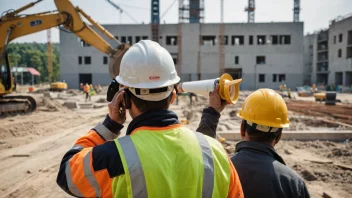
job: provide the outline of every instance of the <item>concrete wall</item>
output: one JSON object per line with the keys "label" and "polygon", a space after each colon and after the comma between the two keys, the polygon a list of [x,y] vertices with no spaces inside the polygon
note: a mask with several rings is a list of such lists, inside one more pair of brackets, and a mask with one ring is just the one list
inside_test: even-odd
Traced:
{"label": "concrete wall", "polygon": [[[317,41],[316,38],[316,34],[309,34],[305,36],[304,37],[304,57],[303,76],[304,84],[310,85],[311,83],[312,85],[313,80],[312,80],[314,75],[312,75],[314,63],[315,51]],[[315,82],[315,78],[314,76],[314,80]]]}
{"label": "concrete wall", "polygon": [[[347,78],[346,74],[348,74],[348,72],[352,72],[352,66],[351,62],[352,58],[347,59],[346,54],[347,56],[347,47],[352,47],[352,43],[348,44],[348,31],[352,31],[352,16],[336,22],[332,22],[329,27],[329,67],[330,71],[329,80],[329,84],[335,84],[336,80],[339,81],[335,78],[337,73],[342,72],[343,84],[345,86],[350,86],[351,82]],[[338,57],[338,51],[340,48],[342,52],[341,57]],[[342,34],[342,42],[339,41],[339,35]],[[335,35],[336,37],[336,44],[334,40]]]}
{"label": "concrete wall", "polygon": [[[251,24],[245,23],[224,24],[225,35],[228,36],[228,45],[224,45],[225,57],[225,68],[235,68],[242,69],[242,74],[243,80],[242,87],[246,89],[254,89],[264,87],[278,89],[281,83],[285,83],[289,88],[294,88],[303,84],[303,23],[288,23],[255,23]],[[176,64],[181,64],[181,79],[185,81],[198,79],[198,57],[200,62],[200,67],[201,79],[215,78],[220,76],[219,59],[219,44],[218,44],[220,28],[220,24],[181,24],[182,30],[181,41],[182,45],[181,52],[181,62]],[[103,58],[105,55],[92,47],[81,47],[79,40],[74,34],[70,34],[60,31],[60,44],[61,80],[66,80],[71,88],[77,88],[79,83],[78,80],[79,73],[92,73],[93,84],[108,84],[110,80],[108,73],[108,65],[103,65]],[[139,25],[104,25],[104,27],[114,35],[119,36],[132,36],[132,43],[135,43],[135,36],[147,36],[150,40],[150,25]],[[160,38],[159,43],[163,46],[175,57],[179,56],[177,45],[166,45],[166,36],[177,36],[179,24],[160,24]],[[287,45],[272,45],[270,35],[290,35],[291,39],[291,44]],[[216,36],[216,45],[200,45],[200,36],[211,35]],[[244,45],[235,46],[231,44],[231,35],[244,35]],[[90,65],[78,65],[78,56],[91,56],[92,62]],[[285,82],[273,82],[273,74],[285,74],[286,78]],[[265,45],[257,45],[257,35],[265,35],[267,42]],[[256,56],[266,56],[266,63],[262,65],[256,65]],[[265,82],[259,82],[258,74],[265,74]],[[249,45],[249,35],[253,35],[253,45]],[[234,57],[239,55],[239,64],[234,64]],[[115,46],[117,45],[113,42],[109,42]]]}

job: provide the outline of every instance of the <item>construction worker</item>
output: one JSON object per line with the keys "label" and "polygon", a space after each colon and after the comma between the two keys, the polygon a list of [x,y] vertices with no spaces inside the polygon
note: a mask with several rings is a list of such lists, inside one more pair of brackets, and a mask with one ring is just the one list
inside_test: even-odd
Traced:
{"label": "construction worker", "polygon": [[88,86],[90,87],[89,92],[89,100],[91,100],[91,96],[96,95],[96,91],[93,85],[91,84]]}
{"label": "construction worker", "polygon": [[88,97],[90,101],[89,91],[90,93],[90,87],[87,82],[84,87],[84,92],[86,96],[85,101],[87,102]]}
{"label": "construction worker", "polygon": [[[246,198],[267,197],[310,197],[308,190],[302,178],[293,170],[286,166],[285,162],[276,152],[274,147],[279,141],[281,137],[283,128],[288,127],[289,123],[287,107],[282,97],[272,89],[259,89],[248,96],[242,105],[242,109],[238,112],[237,116],[242,119],[240,133],[243,140],[236,145],[235,155],[230,157],[238,173],[242,186],[244,194]],[[202,120],[199,129],[203,130],[202,132],[216,139],[216,127],[218,120],[214,117],[211,124],[211,120]],[[211,97],[218,101],[219,107],[223,108],[223,105],[220,105],[220,98],[212,93]]]}
{"label": "construction worker", "polygon": [[[68,194],[79,197],[196,197],[243,197],[241,185],[236,172],[226,152],[220,143],[214,139],[184,127],[180,123],[176,114],[168,109],[176,94],[174,85],[180,80],[177,74],[171,55],[157,43],[149,40],[142,40],[132,46],[123,57],[120,67],[120,73],[115,80],[124,88],[117,92],[108,106],[109,113],[103,122],[98,124],[84,136],[78,139],[75,144],[63,157],[57,179],[58,185]],[[118,138],[126,118],[126,108],[133,119],[127,127],[126,136]]]}
{"label": "construction worker", "polygon": [[80,91],[83,91],[84,89],[83,83],[80,83],[79,88]]}

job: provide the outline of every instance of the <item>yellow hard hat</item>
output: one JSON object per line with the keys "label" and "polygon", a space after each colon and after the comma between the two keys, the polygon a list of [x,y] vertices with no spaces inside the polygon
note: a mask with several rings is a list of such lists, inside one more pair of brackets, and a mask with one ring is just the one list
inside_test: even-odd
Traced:
{"label": "yellow hard hat", "polygon": [[242,109],[238,112],[237,116],[247,121],[252,122],[256,124],[265,126],[269,127],[282,128],[289,127],[288,110],[285,102],[281,96],[272,89],[258,89],[258,90],[249,95],[245,100],[242,106]]}

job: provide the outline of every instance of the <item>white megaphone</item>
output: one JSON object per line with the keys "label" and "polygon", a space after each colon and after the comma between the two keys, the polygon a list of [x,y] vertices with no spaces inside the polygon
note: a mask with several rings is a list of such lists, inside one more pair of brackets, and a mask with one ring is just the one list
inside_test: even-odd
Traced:
{"label": "white megaphone", "polygon": [[243,79],[239,79],[233,80],[233,79],[230,74],[225,73],[219,78],[207,80],[194,81],[190,82],[185,82],[181,83],[178,85],[178,89],[182,92],[189,92],[203,95],[207,96],[209,92],[213,91],[216,87],[216,85],[218,82],[220,87],[219,92],[220,98],[226,101],[230,104],[234,104],[238,101],[239,93],[240,87],[239,89],[239,84],[242,80]]}

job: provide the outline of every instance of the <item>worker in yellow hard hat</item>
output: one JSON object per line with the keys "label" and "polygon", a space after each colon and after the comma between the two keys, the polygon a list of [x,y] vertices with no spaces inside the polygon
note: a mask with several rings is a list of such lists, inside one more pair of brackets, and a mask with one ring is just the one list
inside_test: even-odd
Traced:
{"label": "worker in yellow hard hat", "polygon": [[[180,123],[176,114],[168,109],[176,95],[175,86],[180,80],[170,53],[156,42],[143,40],[135,44],[127,51],[122,60],[119,74],[114,80],[109,90],[115,90],[111,101],[108,106],[109,112],[104,121],[98,124],[85,135],[77,140],[75,144],[65,155],[62,160],[57,180],[58,185],[67,193],[78,197],[114,197],[167,198],[171,197],[180,198],[220,197],[243,198],[242,188],[235,169],[225,150],[219,142],[212,138],[187,128]],[[128,126],[124,137],[118,137],[125,121],[127,110],[132,119]],[[116,89],[118,85],[122,89]]]}
{"label": "worker in yellow hard hat", "polygon": [[[277,153],[274,148],[279,141],[282,135],[283,128],[289,127],[288,110],[285,102],[281,96],[273,90],[269,89],[259,89],[248,96],[245,100],[237,115],[242,121],[240,130],[240,134],[243,141],[236,145],[235,155],[230,158],[234,165],[240,178],[244,194],[246,198],[267,197],[310,197],[309,193],[303,180],[295,171],[286,166],[285,162]],[[211,129],[209,122],[202,122],[200,128],[206,129]],[[216,133],[206,132],[215,138]],[[219,101],[217,107],[224,108]],[[218,96],[217,101],[221,100]]]}

